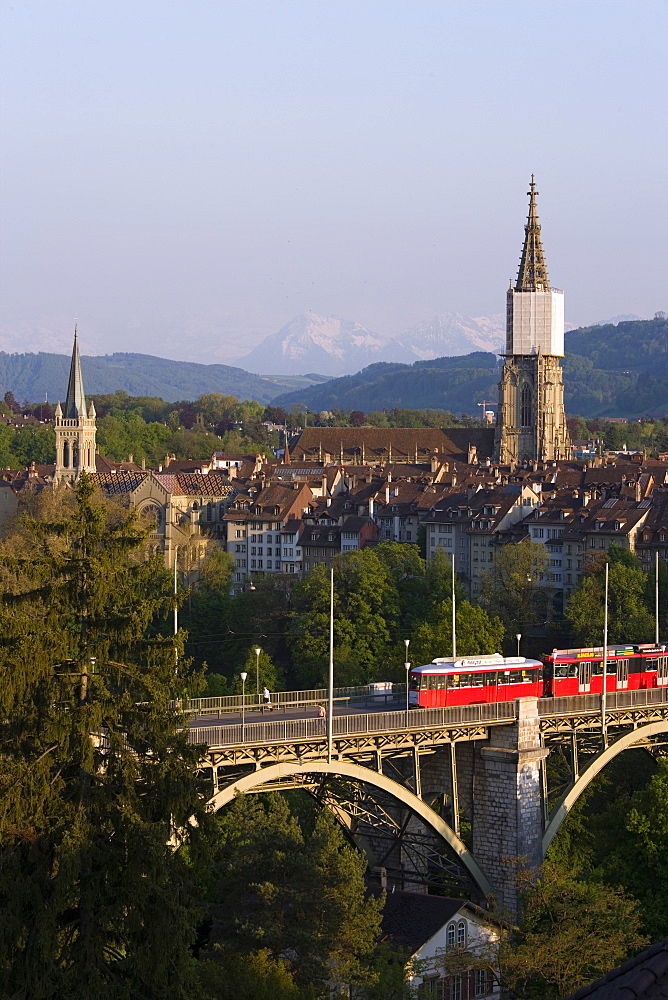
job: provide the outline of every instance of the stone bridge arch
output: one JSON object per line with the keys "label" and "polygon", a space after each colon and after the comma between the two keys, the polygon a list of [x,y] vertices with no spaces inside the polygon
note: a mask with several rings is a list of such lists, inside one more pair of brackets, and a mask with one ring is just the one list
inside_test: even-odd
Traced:
{"label": "stone bridge arch", "polygon": [[594,778],[620,753],[637,745],[647,739],[668,732],[668,718],[642,726],[626,734],[613,742],[593,760],[559,801],[550,815],[542,840],[543,856],[546,853],[560,827],[583,792]]}
{"label": "stone bridge arch", "polygon": [[326,762],[320,760],[306,763],[284,762],[260,768],[234,781],[216,793],[208,802],[208,807],[213,811],[217,811],[233,800],[236,794],[255,791],[279,779],[287,779],[301,775],[329,775],[346,778],[372,786],[386,793],[408,809],[449,845],[467,871],[470,877],[483,895],[488,896],[493,892],[490,884],[471,853],[463,842],[446,822],[420,798],[406,787],[382,774],[369,768],[346,761]]}

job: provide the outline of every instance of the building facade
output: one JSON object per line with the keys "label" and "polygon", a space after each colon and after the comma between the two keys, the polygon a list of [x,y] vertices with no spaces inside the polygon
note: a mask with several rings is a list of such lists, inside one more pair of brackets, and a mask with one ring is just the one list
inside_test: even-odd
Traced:
{"label": "building facade", "polygon": [[524,461],[553,461],[570,459],[570,443],[564,409],[561,359],[564,354],[564,307],[563,292],[550,286],[544,258],[537,212],[535,182],[532,174],[529,211],[521,260],[516,284],[508,289],[505,362],[499,387],[499,399],[495,437],[495,459],[499,464],[513,466]]}

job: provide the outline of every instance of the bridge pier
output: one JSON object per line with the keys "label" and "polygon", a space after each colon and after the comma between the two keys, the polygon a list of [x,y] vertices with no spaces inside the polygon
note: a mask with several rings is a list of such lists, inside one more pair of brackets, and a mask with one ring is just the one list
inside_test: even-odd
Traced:
{"label": "bridge pier", "polygon": [[517,871],[524,865],[530,868],[539,867],[542,861],[543,808],[542,767],[548,752],[541,744],[538,702],[534,697],[518,700],[518,715],[515,724],[491,727],[489,741],[476,747],[475,777],[475,807],[473,811],[473,853],[496,893],[498,909],[515,921],[519,915],[520,903],[517,888]]}

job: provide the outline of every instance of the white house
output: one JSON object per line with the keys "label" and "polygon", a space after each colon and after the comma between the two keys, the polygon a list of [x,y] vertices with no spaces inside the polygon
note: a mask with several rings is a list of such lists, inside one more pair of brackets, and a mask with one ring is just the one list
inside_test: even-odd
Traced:
{"label": "white house", "polygon": [[382,923],[382,939],[405,951],[411,984],[417,991],[417,995],[425,1000],[499,1000],[500,991],[493,969],[476,967],[453,973],[446,969],[446,955],[451,954],[461,956],[467,952],[480,958],[492,956],[504,926],[503,922],[476,905],[465,900],[394,890],[387,893]]}

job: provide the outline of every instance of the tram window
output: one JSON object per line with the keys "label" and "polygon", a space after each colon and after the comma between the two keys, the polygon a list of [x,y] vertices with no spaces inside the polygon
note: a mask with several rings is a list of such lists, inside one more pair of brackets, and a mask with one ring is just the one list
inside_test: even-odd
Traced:
{"label": "tram window", "polygon": [[435,686],[437,690],[445,690],[447,678],[444,674],[434,676]]}
{"label": "tram window", "polygon": [[644,671],[653,671],[658,670],[658,658],[649,658],[644,661]]}
{"label": "tram window", "polygon": [[554,676],[559,677],[572,677],[577,676],[577,663],[556,663],[554,666]]}
{"label": "tram window", "polygon": [[629,673],[636,673],[641,672],[646,669],[645,663],[641,657],[634,657],[629,659]]}
{"label": "tram window", "polygon": [[410,679],[410,690],[415,691],[420,689],[420,675],[412,675]]}
{"label": "tram window", "polygon": [[465,675],[462,680],[463,685],[467,687],[479,687],[485,685],[487,675],[483,673],[479,672]]}
{"label": "tram window", "polygon": [[592,675],[603,675],[603,661],[592,661],[591,667],[591,671]]}

